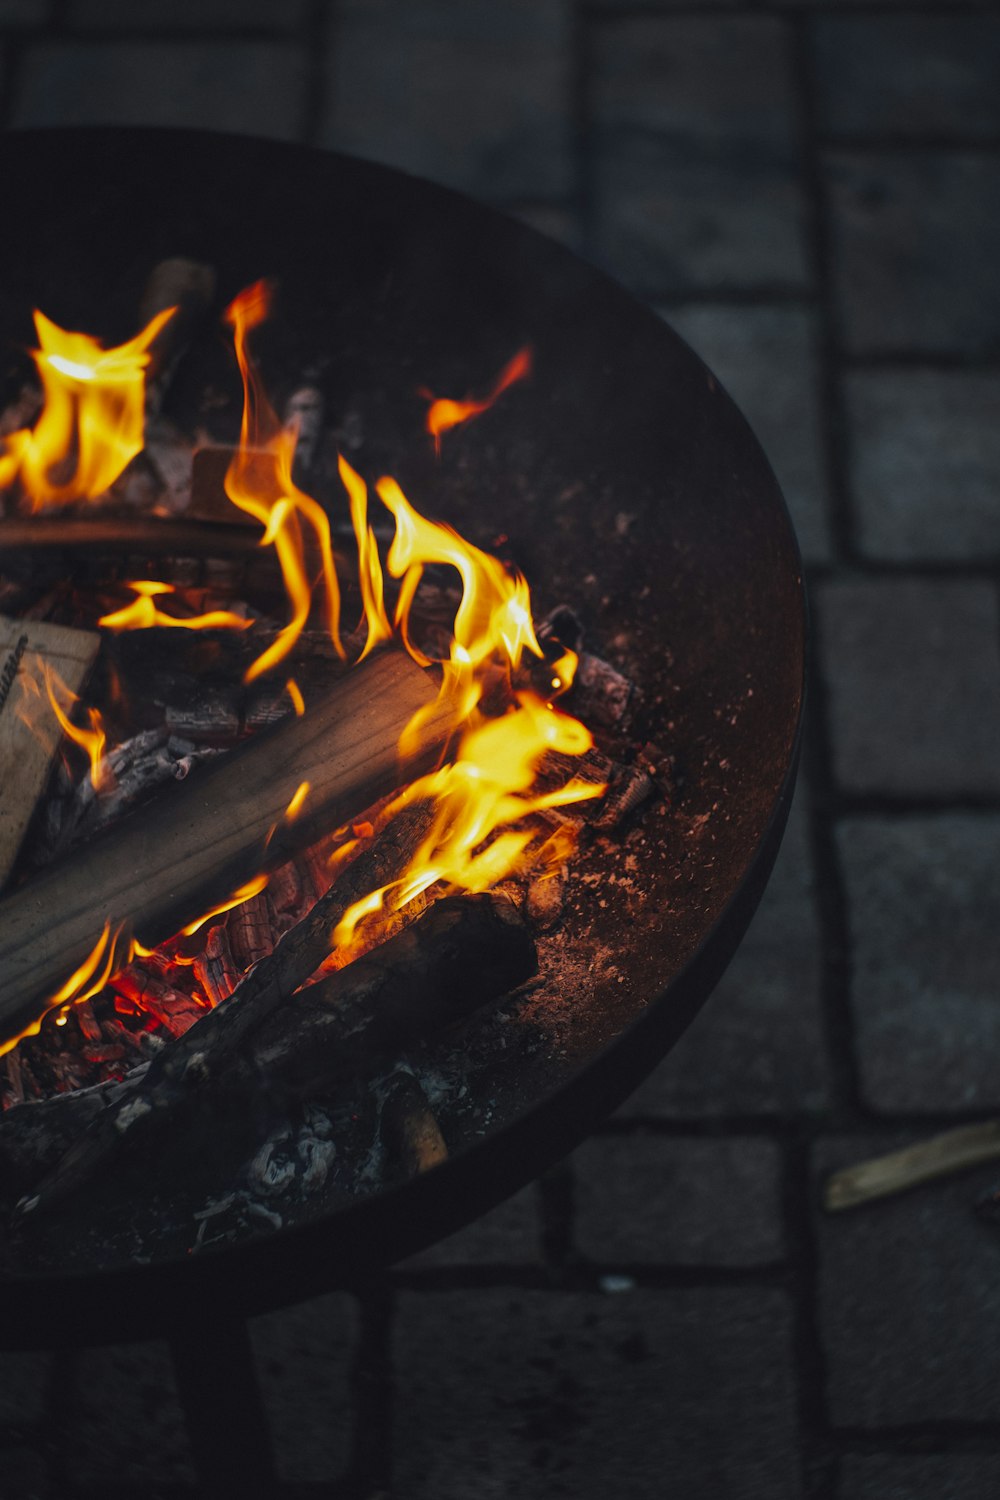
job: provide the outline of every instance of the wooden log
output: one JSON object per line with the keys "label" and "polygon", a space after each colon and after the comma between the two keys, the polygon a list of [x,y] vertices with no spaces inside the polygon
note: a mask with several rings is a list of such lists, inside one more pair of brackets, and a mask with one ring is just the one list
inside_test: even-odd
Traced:
{"label": "wooden log", "polygon": [[[185,1177],[210,1135],[216,1151],[224,1140],[227,1157],[237,1164],[277,1113],[322,1095],[342,1093],[355,1086],[356,1079],[409,1046],[474,1013],[530,978],[538,963],[531,935],[509,899],[493,894],[444,898],[411,926],[368,955],[301,992],[249,1035],[226,1038],[225,1065],[215,1069],[212,1088],[131,1089],[98,1113],[87,1131],[20,1207],[20,1219],[40,1217],[92,1182],[112,1181],[125,1152],[150,1151],[158,1139],[164,1142],[162,1170]],[[150,1063],[143,1084],[157,1068],[160,1058]]]}
{"label": "wooden log", "polygon": [[832,1212],[840,1211],[905,1191],[915,1186],[992,1161],[1000,1159],[1000,1120],[996,1119],[972,1125],[958,1127],[918,1143],[835,1172],[828,1178],[823,1191],[823,1207]]}
{"label": "wooden log", "polygon": [[[436,703],[438,683],[399,651],[379,652],[315,700],[304,717],[292,717],[231,755],[200,766],[184,780],[165,787],[156,800],[93,839],[73,857],[51,867],[0,904],[0,1022],[10,1031],[24,1011],[50,994],[89,956],[105,922],[126,923],[146,945],[155,945],[228,896],[256,870],[284,862],[299,849],[432,763],[451,727],[448,706],[437,706],[428,716],[416,754],[402,766],[396,745],[416,710]],[[303,782],[311,787],[298,818],[287,820],[285,811]]]}
{"label": "wooden log", "polygon": [[195,520],[178,520],[154,517],[101,515],[93,516],[15,517],[0,521],[0,558],[15,552],[54,549],[95,551],[112,555],[135,552],[143,556],[196,557],[212,556],[221,557],[254,555],[260,552],[261,527],[239,512],[240,521],[233,524]]}
{"label": "wooden log", "polygon": [[41,679],[41,662],[49,663],[69,690],[79,695],[99,650],[100,637],[94,633],[60,626],[0,617],[0,889],[11,872],[33,812],[46,783],[63,734],[52,712],[37,705],[38,735],[21,719],[22,696],[18,679],[25,672]]}
{"label": "wooden log", "polygon": [[398,877],[432,822],[432,807],[422,803],[403,810],[359,857],[340,871],[334,884],[309,912],[243,979],[229,998],[196,1020],[187,1007],[195,1005],[136,963],[116,977],[113,987],[156,1015],[176,1038],[137,1080],[135,1087],[116,1098],[56,1174],[46,1190],[56,1202],[67,1185],[76,1187],[119,1153],[130,1130],[147,1115],[154,1125],[172,1125],[173,1116],[193,1090],[206,1091],[228,1068],[230,1059],[321,964],[330,951],[331,933],[347,909],[360,897]]}

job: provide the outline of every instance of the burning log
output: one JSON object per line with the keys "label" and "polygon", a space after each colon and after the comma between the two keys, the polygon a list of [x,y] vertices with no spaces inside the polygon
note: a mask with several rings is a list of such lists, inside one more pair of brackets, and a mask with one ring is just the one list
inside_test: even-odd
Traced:
{"label": "burning log", "polygon": [[[474,1013],[531,977],[538,965],[533,941],[517,911],[506,898],[490,894],[443,899],[409,927],[371,953],[302,991],[292,1004],[278,1008],[250,1032],[232,1025],[223,1033],[224,1059],[217,1057],[211,1090],[197,1086],[197,1061],[205,1056],[185,1043],[174,1049],[187,1063],[172,1079],[161,1065],[169,1054],[153,1060],[143,1078],[94,1115],[88,1130],[21,1208],[29,1218],[58,1204],[103,1171],[105,1179],[130,1145],[141,1150],[169,1124],[171,1170],[187,1171],[204,1151],[205,1131],[223,1139],[234,1162],[260,1138],[263,1111],[271,1115],[320,1096],[349,1093],[359,1078],[411,1045]],[[3,1154],[4,1122],[0,1122],[0,1160]],[[188,1150],[182,1145],[185,1132],[190,1132]]]}
{"label": "burning log", "polygon": [[[417,752],[401,774],[397,742],[416,711],[436,704],[436,682],[403,654],[389,651],[376,654],[313,703],[305,717],[292,717],[229,757],[213,760],[90,843],[74,857],[51,867],[0,904],[0,970],[4,975],[0,1018],[8,1027],[26,1007],[54,989],[91,954],[103,924],[128,922],[147,944],[159,942],[229,894],[255,870],[283,862],[325,828],[358,811],[431,762],[452,726],[447,706],[436,707],[428,716]],[[307,781],[309,791],[299,818],[285,818],[291,801]]]}
{"label": "burning log", "polygon": [[89,673],[99,649],[99,636],[93,633],[46,624],[0,618],[0,888],[10,873],[34,809],[43,790],[62,735],[39,736],[20,718],[21,695],[17,687],[18,675],[40,658],[55,668],[69,693],[78,694]]}

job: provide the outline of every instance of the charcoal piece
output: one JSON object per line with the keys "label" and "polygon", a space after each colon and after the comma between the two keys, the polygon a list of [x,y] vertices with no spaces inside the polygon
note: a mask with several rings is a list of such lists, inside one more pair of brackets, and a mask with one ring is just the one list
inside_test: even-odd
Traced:
{"label": "charcoal piece", "polygon": [[621,728],[625,724],[634,692],[634,684],[603,658],[585,652],[580,654],[570,700],[574,712],[587,724],[610,728]]}

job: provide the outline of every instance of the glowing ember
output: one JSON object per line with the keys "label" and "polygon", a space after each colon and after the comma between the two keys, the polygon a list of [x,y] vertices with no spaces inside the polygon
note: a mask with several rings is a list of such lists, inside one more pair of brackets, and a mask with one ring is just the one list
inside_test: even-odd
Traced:
{"label": "glowing ember", "polygon": [[90,335],[64,331],[38,311],[34,314],[40,348],[32,353],[43,386],[44,406],[35,427],[14,432],[4,439],[0,462],[0,488],[7,488],[18,478],[32,510],[102,496],[143,448],[144,426],[145,369],[149,362],[149,346],[176,310],[172,308],[158,314],[139,335],[125,344],[105,351]]}

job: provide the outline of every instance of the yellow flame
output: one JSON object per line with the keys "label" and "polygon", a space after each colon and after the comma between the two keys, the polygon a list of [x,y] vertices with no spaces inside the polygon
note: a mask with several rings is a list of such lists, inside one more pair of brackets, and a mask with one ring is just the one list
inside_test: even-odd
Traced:
{"label": "yellow flame", "polygon": [[321,506],[296,486],[291,477],[297,433],[282,426],[262,387],[248,350],[248,334],[266,318],[271,297],[265,283],[260,281],[239,294],[225,314],[233,328],[236,355],[244,387],[244,405],[239,448],[224,478],[228,499],[263,525],[262,545],[274,545],[293,616],[271,644],[246,671],[248,682],[269,670],[288,655],[308,621],[313,601],[306,552],[306,532],[318,550],[327,628],[339,656],[345,655],[339,632],[340,600],[328,520]]}
{"label": "yellow flame", "polygon": [[108,982],[117,965],[116,958],[123,929],[120,925],[112,935],[110,919],[106,919],[99,938],[88,956],[59,989],[45,1003],[38,1017],[14,1037],[0,1044],[0,1057],[12,1050],[21,1041],[39,1033],[45,1016],[56,1007],[83,1002],[100,992]]}
{"label": "yellow flame", "polygon": [[384,603],[384,581],[376,538],[373,530],[367,523],[368,490],[363,480],[341,455],[337,457],[340,477],[348,494],[350,512],[358,548],[358,571],[367,631],[366,643],[358,660],[363,659],[380,643],[392,637],[392,627],[386,614]]}
{"label": "yellow flame", "polygon": [[180,628],[194,630],[224,629],[229,628],[246,630],[252,621],[229,611],[217,610],[183,618],[163,612],[154,602],[157,597],[175,592],[172,585],[150,580],[129,581],[126,585],[136,596],[130,604],[99,618],[98,625],[113,630],[138,629],[156,627]]}
{"label": "yellow flame", "polygon": [[70,689],[50,662],[41,657],[41,664],[47,696],[54,714],[65,735],[88,755],[90,763],[90,775],[95,790],[99,790],[104,781],[106,769],[103,763],[103,756],[106,739],[101,713],[94,707],[86,709],[91,726],[89,730],[73,724],[59,700],[60,695],[70,707],[80,702],[78,696]]}
{"label": "yellow flame", "polygon": [[416,801],[432,801],[435,810],[431,829],[399,881],[363,898],[347,911],[332,936],[335,948],[349,945],[362,918],[384,907],[387,897],[392,910],[399,910],[434,884],[443,883],[453,890],[483,891],[510,873],[535,836],[532,828],[514,828],[532,814],[603,795],[603,785],[573,781],[551,792],[531,793],[541,759],[549,750],[579,757],[592,746],[592,737],[583,724],[527,691],[516,694],[518,707],[496,719],[485,719],[463,735],[455,761],[411,784],[396,802],[396,809]]}
{"label": "yellow flame", "polygon": [[[18,478],[33,510],[102,495],[143,447],[144,425],[145,369],[149,362],[149,346],[177,309],[171,308],[156,315],[142,332],[125,344],[106,350],[90,335],[63,330],[37,310],[33,316],[40,347],[32,353],[43,387],[43,408],[34,429],[20,429],[4,439],[0,462],[0,488],[7,488]],[[54,469],[73,464],[70,477],[54,478]]]}
{"label": "yellow flame", "polygon": [[228,899],[212,907],[199,918],[180,929],[183,935],[192,936],[214,917],[225,913],[242,904],[264,889],[268,883],[268,875],[260,874],[239,887]]}
{"label": "yellow flame", "polygon": [[310,784],[309,780],[304,780],[299,785],[289,802],[284,815],[287,821],[293,821],[299,814],[310,790]]}
{"label": "yellow flame", "polygon": [[306,708],[304,699],[301,690],[294,678],[290,678],[286,683],[285,689],[293,705],[294,710],[297,716],[301,717],[305,714]]}

